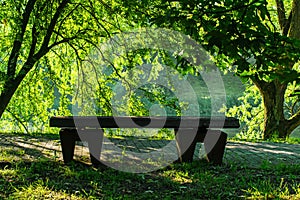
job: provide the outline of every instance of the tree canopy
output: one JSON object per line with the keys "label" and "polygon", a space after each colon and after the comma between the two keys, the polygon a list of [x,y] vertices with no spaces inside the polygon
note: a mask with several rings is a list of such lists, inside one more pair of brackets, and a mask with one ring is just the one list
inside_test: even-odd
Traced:
{"label": "tree canopy", "polygon": [[[275,136],[285,138],[300,124],[299,88],[300,80],[299,74],[300,30],[300,0],[287,1],[281,0],[269,0],[235,1],[231,0],[211,1],[196,0],[192,1],[146,0],[138,1],[56,0],[33,0],[13,1],[1,1],[0,16],[0,86],[0,117],[8,119],[14,118],[25,128],[28,121],[39,121],[35,115],[27,113],[42,113],[44,123],[50,114],[70,114],[68,108],[72,100],[72,86],[76,81],[74,77],[82,72],[83,64],[94,49],[102,42],[118,33],[142,27],[158,28],[163,27],[178,31],[191,37],[204,47],[208,51],[218,67],[225,71],[232,71],[246,81],[250,79],[259,90],[263,99],[264,111],[264,137],[269,138]],[[99,82],[100,93],[99,106],[109,108],[110,91],[108,82],[113,83],[115,78],[124,79],[123,71],[140,62],[151,59],[152,53],[146,50],[138,52],[128,53],[123,65],[127,65],[127,68],[112,65],[113,73],[101,74],[111,76]],[[183,57],[177,56],[172,64],[166,52],[159,51],[159,55],[165,59],[165,63],[172,65],[182,73],[198,73]],[[294,100],[292,113],[287,116],[284,111],[285,98]],[[169,94],[167,90],[157,87],[154,93],[158,91],[162,94]],[[155,87],[146,89],[154,91]]]}
{"label": "tree canopy", "polygon": [[[295,111],[289,116],[284,116],[284,106],[285,98],[290,97],[295,98],[295,105],[299,103],[299,85],[300,81],[299,70],[300,31],[299,27],[300,23],[299,13],[300,9],[300,2],[297,0],[291,1],[276,0],[278,1],[254,0],[249,2],[245,1],[233,1],[229,0],[217,1],[162,1],[157,5],[150,5],[155,8],[152,13],[148,13],[150,18],[150,23],[160,27],[166,27],[181,31],[191,36],[195,39],[209,51],[214,58],[218,66],[224,69],[233,71],[243,79],[250,79],[258,88],[263,99],[265,115],[264,118],[264,137],[269,138],[275,136],[285,138],[300,124],[300,111],[299,106],[294,106]],[[286,94],[287,89],[290,85],[294,85],[293,90]]]}

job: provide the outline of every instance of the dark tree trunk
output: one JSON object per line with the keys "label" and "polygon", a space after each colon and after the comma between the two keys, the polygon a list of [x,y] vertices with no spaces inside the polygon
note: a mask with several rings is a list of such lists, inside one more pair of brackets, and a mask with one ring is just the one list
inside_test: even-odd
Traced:
{"label": "dark tree trunk", "polygon": [[0,95],[0,118],[1,118],[4,112],[13,96],[15,92],[19,86],[21,82],[25,76],[24,74],[23,76],[19,76],[16,78],[7,80],[4,85],[3,89]]}
{"label": "dark tree trunk", "polygon": [[[264,139],[269,139],[275,137],[286,139],[292,132],[296,128],[300,125],[300,111],[299,111],[289,119],[286,119],[284,115],[284,96],[287,88],[287,84],[281,83],[277,80],[268,83],[256,78],[251,79],[259,89],[263,99],[264,111],[264,129],[263,131]],[[300,0],[293,0],[292,5],[292,9],[289,16],[287,18],[283,0],[276,0],[278,16],[279,23],[282,31],[283,35],[293,38],[300,39]],[[288,67],[292,68],[293,64]]]}
{"label": "dark tree trunk", "polygon": [[284,95],[287,88],[287,84],[281,83],[277,80],[275,80],[269,83],[262,81],[258,81],[254,81],[256,85],[259,89],[263,99],[264,111],[264,126],[263,135],[264,139],[269,139],[275,137],[284,139],[288,137],[292,132],[291,125],[284,115]]}

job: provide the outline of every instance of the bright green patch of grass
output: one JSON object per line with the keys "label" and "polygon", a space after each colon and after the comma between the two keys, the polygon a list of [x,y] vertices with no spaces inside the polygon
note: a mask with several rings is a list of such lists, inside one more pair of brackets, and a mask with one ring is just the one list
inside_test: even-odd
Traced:
{"label": "bright green patch of grass", "polygon": [[[263,163],[258,169],[246,168],[247,164],[240,165],[232,164],[216,167],[200,161],[194,161],[193,163],[177,164],[173,164],[169,167],[155,172],[140,174],[134,174],[117,171],[109,168],[96,168],[78,163],[74,163],[70,165],[66,165],[54,159],[48,159],[44,157],[28,162],[20,161],[24,153],[22,149],[12,148],[7,147],[0,150],[0,199],[114,199],[221,199],[237,199],[241,198],[258,199],[300,199],[300,165],[288,165],[284,164],[276,165],[272,165],[268,162]],[[12,159],[14,157],[21,157],[18,162]]]}
{"label": "bright green patch of grass", "polygon": [[296,138],[293,137],[289,138],[287,140],[288,143],[293,144],[300,144],[300,138]]}
{"label": "bright green patch of grass", "polygon": [[242,139],[235,137],[233,137],[228,140],[235,141],[241,141],[250,142],[254,142],[258,143],[259,142],[263,142],[280,143],[296,144],[300,144],[300,138],[292,137],[285,139],[277,139],[279,138],[275,139],[276,138],[267,140],[257,139],[249,138],[251,139],[244,138],[246,139]]}
{"label": "bright green patch of grass", "polygon": [[122,172],[107,168],[95,168],[78,163],[74,163],[68,166],[61,163],[61,162],[46,161],[11,163],[2,164],[0,171],[0,198],[23,199],[150,199],[215,199],[258,198],[265,199],[269,198],[300,199],[300,165],[287,166],[283,165],[273,166],[264,165],[259,169],[254,169],[244,168],[233,165],[226,165],[217,167],[198,161],[186,164],[174,164],[164,169],[154,172],[142,174],[134,174]]}

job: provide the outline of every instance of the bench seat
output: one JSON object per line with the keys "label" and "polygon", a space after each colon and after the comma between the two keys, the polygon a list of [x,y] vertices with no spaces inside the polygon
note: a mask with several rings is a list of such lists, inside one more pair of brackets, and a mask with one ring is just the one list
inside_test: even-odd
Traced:
{"label": "bench seat", "polygon": [[207,153],[207,160],[215,164],[221,164],[223,157],[227,140],[227,134],[221,131],[222,128],[239,128],[239,120],[229,117],[199,117],[179,116],[157,117],[117,116],[55,116],[50,118],[50,127],[56,127],[61,128],[60,133],[60,137],[64,162],[68,163],[73,160],[74,150],[76,141],[83,140],[87,141],[91,159],[92,165],[99,165],[100,163],[101,151],[103,139],[103,128],[170,128],[174,129],[178,154],[178,162],[192,162],[196,144],[196,142],[203,142]]}

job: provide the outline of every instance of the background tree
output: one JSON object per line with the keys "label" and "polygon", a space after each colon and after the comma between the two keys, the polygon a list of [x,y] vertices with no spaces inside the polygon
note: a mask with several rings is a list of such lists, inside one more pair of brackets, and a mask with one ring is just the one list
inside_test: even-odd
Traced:
{"label": "background tree", "polygon": [[72,90],[71,86],[74,81],[74,73],[79,73],[78,68],[89,53],[91,46],[97,45],[101,39],[109,37],[111,32],[117,32],[121,29],[122,19],[117,12],[113,11],[113,0],[108,7],[107,2],[90,0],[86,1],[76,0],[29,0],[9,1],[0,1],[0,103],[0,117],[13,118],[26,129],[25,123],[29,121],[36,123],[44,118],[48,118],[49,113],[58,114],[66,114],[67,110],[61,108],[66,108],[70,102],[70,97]]}
{"label": "background tree", "polygon": [[[147,15],[152,25],[162,27],[167,27],[182,31],[198,41],[213,55],[216,62],[221,68],[233,71],[238,75],[244,79],[249,79],[256,85],[259,90],[263,100],[264,110],[264,120],[263,137],[267,139],[272,137],[287,138],[295,128],[300,125],[300,110],[299,106],[294,106],[293,112],[288,116],[284,114],[284,109],[285,97],[292,97],[296,100],[295,105],[299,103],[299,60],[300,18],[300,0],[288,1],[276,0],[276,2],[263,0],[254,0],[249,2],[241,0],[235,1],[231,0],[213,1],[167,1],[163,0],[159,3],[148,3],[149,7],[141,15]],[[294,89],[287,94],[287,88],[292,85]],[[285,9],[289,8],[289,12]]]}
{"label": "background tree", "polygon": [[[26,0],[22,1],[1,1],[0,15],[1,25],[0,33],[1,37],[0,46],[0,118],[5,112],[22,123],[25,119],[23,115],[18,116],[19,109],[29,106],[35,109],[43,109],[34,105],[35,101],[48,104],[44,108],[44,113],[49,112],[46,108],[53,108],[53,101],[55,90],[51,90],[47,93],[47,89],[56,86],[58,90],[57,94],[64,94],[59,106],[68,106],[70,100],[68,96],[72,90],[71,86],[73,81],[71,74],[75,67],[79,74],[81,62],[90,54],[91,47],[97,45],[102,39],[110,37],[113,33],[143,26],[160,27],[168,27],[189,35],[209,51],[221,69],[233,71],[243,79],[249,79],[257,86],[263,99],[264,109],[264,139],[276,136],[283,138],[287,137],[300,123],[299,94],[299,41],[300,37],[299,0],[288,1],[278,0],[254,0],[249,2],[238,0],[205,1],[201,0],[189,1],[171,1],[167,0],[147,1],[110,1],[54,0],[50,1],[40,0]],[[173,66],[183,73],[188,72],[195,72],[183,59],[179,58],[178,62]],[[289,115],[284,114],[285,97],[293,98],[295,102]],[[27,104],[22,101],[24,97],[32,98],[33,92],[36,99]],[[64,113],[63,109],[54,108],[58,111]],[[19,94],[13,97],[16,91]],[[32,89],[35,84],[36,90]]]}

